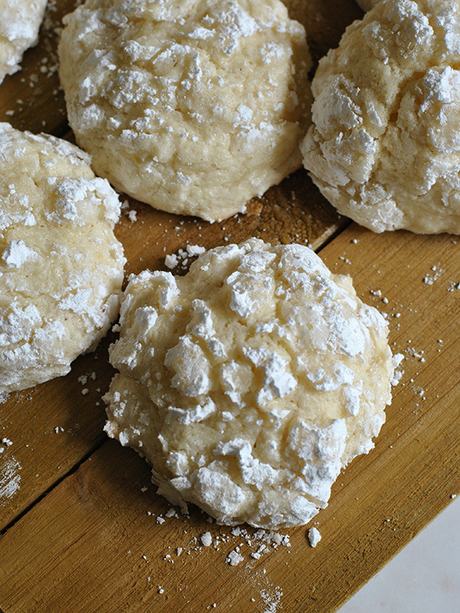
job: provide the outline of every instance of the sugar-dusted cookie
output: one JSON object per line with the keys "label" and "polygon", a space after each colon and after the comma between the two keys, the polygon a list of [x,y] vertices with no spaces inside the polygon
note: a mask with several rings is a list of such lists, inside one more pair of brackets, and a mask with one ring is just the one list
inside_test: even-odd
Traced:
{"label": "sugar-dusted cookie", "polygon": [[299,145],[310,122],[311,93],[307,73],[311,63],[303,26],[289,18],[287,10],[280,0],[180,0],[170,3],[142,0],[88,0],[67,18],[59,49],[61,82],[64,88],[69,120],[80,146],[93,156],[93,167],[98,175],[106,178],[118,189],[156,208],[175,213],[195,215],[211,221],[224,219],[244,210],[252,196],[259,196],[302,164]]}
{"label": "sugar-dusted cookie", "polygon": [[302,146],[305,166],[321,191],[340,212],[376,232],[403,228],[419,233],[460,233],[460,69],[460,2],[440,0],[387,0],[380,2],[359,21],[351,25],[343,36],[338,48],[331,51],[321,60],[312,85],[315,100],[313,106],[313,124]]}
{"label": "sugar-dusted cookie", "polygon": [[122,301],[119,339],[110,349],[110,362],[118,369],[106,397],[108,420],[105,428],[108,435],[140,451],[152,466],[153,482],[159,485],[159,492],[185,509],[187,502],[195,503],[222,524],[246,523],[270,529],[305,524],[329,501],[331,487],[341,469],[357,455],[369,452],[385,418],[384,407],[391,401],[390,386],[395,364],[387,343],[388,325],[375,308],[363,304],[356,294],[349,277],[332,274],[313,251],[302,245],[272,246],[253,238],[242,244],[216,248],[199,256],[185,276],[175,278],[170,272],[146,272],[131,277]]}
{"label": "sugar-dusted cookie", "polygon": [[0,0],[0,84],[6,75],[13,74],[19,70],[24,51],[37,43],[39,30],[44,16],[47,0]]}
{"label": "sugar-dusted cookie", "polygon": [[120,213],[120,204],[117,196],[106,180],[95,178],[89,164],[89,156],[70,143],[53,137],[15,130],[9,124],[1,123],[0,131],[0,394],[19,390],[67,373],[71,363],[78,355],[94,348],[118,314],[119,298],[123,276],[124,258],[122,246],[114,236],[113,229]]}

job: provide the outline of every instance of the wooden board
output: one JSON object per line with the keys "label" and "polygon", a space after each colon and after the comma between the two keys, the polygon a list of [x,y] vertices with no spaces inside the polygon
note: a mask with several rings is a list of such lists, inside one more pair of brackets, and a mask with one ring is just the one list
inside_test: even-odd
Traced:
{"label": "wooden board", "polygon": [[[134,452],[106,439],[102,431],[105,416],[102,398],[113,373],[107,361],[107,348],[113,337],[104,340],[96,352],[79,358],[68,376],[16,394],[0,404],[0,438],[8,441],[0,455],[0,610],[4,613],[150,612],[246,611],[333,612],[444,508],[460,490],[460,396],[457,347],[460,340],[460,239],[446,235],[425,237],[403,232],[376,235],[337,215],[301,169],[250,206],[249,213],[216,225],[185,217],[174,217],[128,199],[130,209],[136,210],[136,222],[124,214],[116,229],[128,257],[127,273],[164,266],[164,256],[192,243],[210,247],[255,236],[274,242],[312,243],[332,270],[350,274],[361,297],[389,315],[392,349],[404,354],[403,375],[387,413],[387,420],[372,452],[353,461],[334,486],[330,505],[313,521],[323,536],[315,550],[308,545],[305,527],[281,532],[285,543],[264,542],[254,529],[235,536],[229,529],[210,524],[201,512],[192,508],[190,517],[168,517],[169,504],[155,494],[145,462]],[[73,5],[66,0],[50,7],[40,45],[26,54],[23,71],[5,80],[0,87],[0,118],[22,129],[68,135],[63,98],[55,69],[55,49],[59,20]],[[352,0],[291,0],[288,8],[306,27],[315,60],[336,44],[347,24],[362,14]],[[225,556],[238,546],[244,561],[231,567]],[[209,530],[216,545],[203,547],[199,537]]]}

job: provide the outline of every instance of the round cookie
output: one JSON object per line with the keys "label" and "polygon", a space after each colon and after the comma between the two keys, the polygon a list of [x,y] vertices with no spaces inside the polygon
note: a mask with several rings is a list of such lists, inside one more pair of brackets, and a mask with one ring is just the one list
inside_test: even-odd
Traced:
{"label": "round cookie", "polygon": [[93,349],[117,316],[125,261],[122,246],[114,236],[113,229],[120,213],[120,205],[117,195],[106,180],[96,178],[89,165],[90,157],[70,143],[53,137],[15,130],[8,123],[0,123],[0,394],[24,389],[69,372],[71,363],[80,354]]}
{"label": "round cookie", "polygon": [[119,190],[155,207],[172,213],[196,215],[210,221],[225,219],[245,209],[247,202],[265,191],[302,165],[299,145],[310,122],[311,91],[307,75],[311,62],[303,26],[289,18],[287,10],[280,0],[180,0],[169,5],[162,2],[99,0],[88,0],[67,17],[59,48],[61,80],[65,93],[69,121],[80,146],[92,155],[95,172],[108,180]]}
{"label": "round cookie", "polygon": [[47,0],[0,0],[0,84],[6,75],[13,74],[19,70],[24,51],[38,42],[39,29],[44,16]]}
{"label": "round cookie", "polygon": [[460,57],[460,3],[437,0],[387,0],[379,3],[359,21],[351,25],[344,34],[338,48],[329,52],[320,62],[312,84],[314,96],[313,123],[302,145],[304,165],[323,194],[340,212],[376,232],[404,228],[417,233],[460,233],[459,169],[460,165],[460,72],[458,68]]}
{"label": "round cookie", "polygon": [[120,339],[110,347],[110,361],[118,370],[105,397],[108,418],[105,429],[109,436],[138,450],[152,466],[153,481],[168,500],[187,509],[187,502],[195,503],[222,524],[248,523],[263,528],[278,528],[305,524],[328,502],[331,488],[341,469],[357,455],[369,452],[385,418],[384,408],[391,400],[390,384],[395,364],[387,343],[388,325],[375,308],[364,305],[356,295],[349,277],[332,274],[312,250],[297,244],[273,247],[255,238],[241,244],[215,248],[199,256],[185,276],[175,277],[169,272],[144,272],[129,279],[120,310]]}

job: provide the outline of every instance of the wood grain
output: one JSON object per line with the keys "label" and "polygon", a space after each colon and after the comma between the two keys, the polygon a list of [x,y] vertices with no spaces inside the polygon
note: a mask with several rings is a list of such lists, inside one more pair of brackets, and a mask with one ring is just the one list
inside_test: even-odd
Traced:
{"label": "wood grain", "polygon": [[[194,507],[189,517],[165,517],[170,506],[154,492],[146,463],[134,452],[106,439],[102,431],[105,415],[101,399],[113,374],[107,360],[107,348],[114,337],[110,334],[94,353],[79,357],[68,376],[16,394],[0,404],[0,437],[10,441],[0,454],[0,610],[4,613],[78,613],[243,611],[249,613],[287,611],[291,613],[332,613],[440,512],[460,490],[460,395],[457,348],[460,336],[460,240],[449,236],[418,236],[403,232],[375,235],[338,216],[301,169],[262,197],[251,202],[247,213],[218,224],[165,214],[121,195],[127,206],[116,229],[128,257],[127,274],[148,268],[164,269],[164,256],[195,243],[207,248],[256,236],[275,243],[299,242],[313,246],[333,271],[351,275],[361,298],[388,314],[393,352],[404,353],[403,375],[387,413],[387,420],[372,452],[353,461],[335,483],[330,504],[314,521],[324,537],[314,550],[307,544],[305,527],[287,531],[291,547],[268,545],[258,559],[254,555],[262,543],[249,528],[252,542],[212,523]],[[56,46],[61,16],[73,8],[73,1],[51,2],[39,46],[26,53],[23,71],[5,79],[0,88],[0,118],[21,129],[43,130],[72,139],[66,122],[64,102],[56,70]],[[305,25],[315,62],[338,42],[346,26],[362,14],[354,0],[286,0],[291,14]],[[234,568],[225,562],[227,554],[239,545],[244,561]],[[219,543],[218,547],[202,547],[199,536],[208,530]]]}

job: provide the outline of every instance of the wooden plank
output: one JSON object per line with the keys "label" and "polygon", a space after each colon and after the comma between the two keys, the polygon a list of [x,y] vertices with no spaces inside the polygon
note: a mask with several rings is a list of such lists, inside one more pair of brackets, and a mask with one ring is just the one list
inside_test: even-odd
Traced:
{"label": "wooden plank", "polygon": [[[387,414],[387,420],[372,452],[354,460],[335,483],[330,504],[314,521],[324,537],[314,550],[307,544],[305,527],[287,531],[292,546],[272,548],[257,561],[249,555],[258,549],[254,542],[249,546],[244,538],[229,535],[229,529],[208,523],[195,509],[190,518],[172,518],[159,525],[155,519],[169,508],[149,484],[148,466],[134,453],[110,440],[8,530],[0,542],[0,607],[5,613],[60,610],[111,613],[117,611],[194,611],[218,610],[277,611],[282,609],[294,613],[333,612],[451,501],[451,496],[460,492],[460,395],[457,347],[460,340],[460,242],[449,236],[418,236],[402,232],[377,235],[353,225],[333,240],[320,254],[332,269],[352,274],[358,293],[389,315],[392,347],[405,355],[403,376]],[[196,547],[195,542],[205,530],[228,540],[219,549]],[[234,568],[225,563],[225,556],[240,543],[244,560]],[[184,548],[178,557],[176,547]]]}

